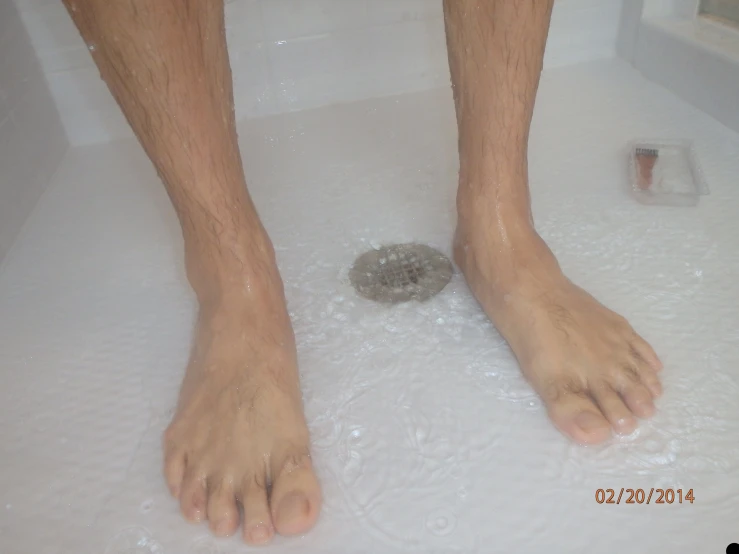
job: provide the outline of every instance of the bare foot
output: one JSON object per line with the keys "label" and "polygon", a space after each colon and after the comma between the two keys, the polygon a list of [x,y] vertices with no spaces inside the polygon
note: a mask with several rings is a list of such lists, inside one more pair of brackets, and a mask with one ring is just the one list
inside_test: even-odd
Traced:
{"label": "bare foot", "polygon": [[564,277],[552,253],[531,226],[501,235],[494,213],[489,216],[460,217],[455,242],[455,260],[464,273],[471,289],[483,308],[510,345],[525,376],[545,402],[552,421],[563,433],[582,444],[594,444],[606,440],[614,429],[619,434],[628,434],[637,427],[637,418],[646,418],[654,413],[653,399],[662,392],[656,373],[661,369],[661,363],[651,347],[632,328],[624,318],[608,309]]}
{"label": "bare foot", "polygon": [[[207,519],[213,533],[220,536],[232,535],[238,528],[243,511],[243,538],[250,544],[262,544],[271,540],[275,531],[284,535],[302,534],[314,525],[321,506],[321,495],[309,454],[309,436],[302,410],[293,333],[285,306],[281,281],[269,247],[261,250],[255,272],[242,268],[240,274],[216,287],[218,293],[202,293],[208,281],[190,264],[187,271],[202,303],[191,358],[182,387],[176,414],[164,437],[166,479],[172,493],[179,500],[183,515],[192,523]],[[251,249],[248,259],[253,263],[256,249]]]}

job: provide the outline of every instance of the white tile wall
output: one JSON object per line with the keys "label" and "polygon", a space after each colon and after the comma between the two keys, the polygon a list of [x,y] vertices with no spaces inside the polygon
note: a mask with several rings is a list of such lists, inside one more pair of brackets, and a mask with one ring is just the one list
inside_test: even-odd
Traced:
{"label": "white tile wall", "polygon": [[634,52],[634,48],[637,38],[642,15],[644,8],[644,0],[623,0],[619,31],[617,39],[617,52],[618,56],[632,63]]}
{"label": "white tile wall", "polygon": [[726,126],[739,132],[739,35],[733,30],[716,23],[700,19],[683,21],[677,20],[646,19],[641,22],[634,48],[633,64],[643,75],[667,88],[685,100],[707,113]]}
{"label": "white tile wall", "polygon": [[[443,26],[441,0],[226,0],[226,27],[234,79],[237,117],[251,117],[426,89],[447,84],[449,80]],[[85,47],[58,0],[16,0],[42,64],[71,142],[75,144],[93,143],[130,135],[130,131],[99,78]],[[614,56],[622,0],[556,0],[552,26],[545,64],[549,67]]]}
{"label": "white tile wall", "polygon": [[[699,15],[700,0],[624,0],[620,33],[617,42],[617,53],[629,62],[647,78],[663,86],[732,129],[739,131],[739,111],[736,106],[739,95],[739,35],[734,27],[715,19]],[[733,5],[739,5],[739,0],[728,0]]]}
{"label": "white tile wall", "polygon": [[68,146],[66,135],[29,37],[12,0],[0,0],[0,263],[7,252],[38,199],[45,189]]}

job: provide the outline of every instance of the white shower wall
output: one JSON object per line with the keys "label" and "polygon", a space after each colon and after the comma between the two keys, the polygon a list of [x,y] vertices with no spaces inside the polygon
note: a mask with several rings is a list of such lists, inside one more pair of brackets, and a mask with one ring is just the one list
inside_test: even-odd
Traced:
{"label": "white shower wall", "polygon": [[12,0],[0,0],[0,263],[4,257],[52,176],[68,147],[67,139],[33,47]]}
{"label": "white shower wall", "polygon": [[624,0],[620,31],[617,43],[617,53],[628,61],[647,78],[663,86],[735,131],[739,131],[739,111],[736,107],[739,94],[739,32],[731,26],[709,17],[698,17],[700,0]]}
{"label": "white shower wall", "polygon": [[[226,13],[227,34],[233,71],[237,114],[239,118],[266,115],[370,98],[424,90],[445,85],[449,80],[440,0],[227,0]],[[59,0],[15,0],[32,40],[72,144],[77,145],[101,142],[130,135],[130,130],[114,104],[83,43]],[[622,1],[618,0],[556,0],[545,65],[549,67],[614,56]]]}

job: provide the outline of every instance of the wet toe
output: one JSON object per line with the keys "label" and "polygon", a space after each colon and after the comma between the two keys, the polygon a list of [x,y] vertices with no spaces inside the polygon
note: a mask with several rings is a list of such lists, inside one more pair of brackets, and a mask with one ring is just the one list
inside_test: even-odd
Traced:
{"label": "wet toe", "polygon": [[593,394],[600,409],[615,431],[620,434],[628,434],[634,431],[637,425],[637,421],[632,414],[631,410],[625,405],[618,393],[609,386],[605,385]]}
{"label": "wet toe", "polygon": [[662,386],[659,379],[654,371],[649,368],[645,368],[640,374],[640,378],[645,387],[646,387],[654,398],[659,397],[663,391]]}
{"label": "wet toe", "polygon": [[231,483],[227,480],[219,480],[213,482],[209,488],[207,514],[211,531],[217,536],[230,536],[235,532],[239,524],[239,513]]}
{"label": "wet toe", "polygon": [[635,335],[631,342],[631,346],[638,355],[642,359],[655,371],[659,371],[663,368],[663,364],[650,344],[648,343],[638,335]]}
{"label": "wet toe", "polygon": [[592,444],[602,442],[610,436],[610,426],[605,418],[593,408],[587,408],[587,409],[575,415],[573,421],[576,427],[580,431],[573,431],[573,438],[585,444]]}
{"label": "wet toe", "polygon": [[268,543],[272,540],[274,533],[274,529],[263,524],[258,524],[244,529],[244,540],[247,544],[254,545],[263,545]]}
{"label": "wet toe", "polygon": [[270,501],[272,518],[275,527],[280,534],[287,535],[293,535],[305,533],[315,524],[321,505],[321,495],[319,485],[311,465],[309,456],[307,454],[294,457],[288,457],[285,462],[278,466],[278,471],[273,470],[274,480]]}
{"label": "wet toe", "polygon": [[549,415],[554,424],[565,434],[581,444],[595,444],[607,440],[611,434],[611,426],[591,399],[579,392],[571,392],[564,389],[555,389],[552,394],[544,397],[547,404]]}
{"label": "wet toe", "polygon": [[170,492],[174,498],[179,499],[186,466],[184,456],[179,453],[172,452],[165,455],[164,468],[164,473],[167,485]]}
{"label": "wet toe", "polygon": [[243,507],[244,515],[243,536],[246,543],[254,545],[266,544],[271,540],[274,534],[274,528],[270,512],[265,484],[265,477],[249,477],[242,486],[241,500]]}
{"label": "wet toe", "polygon": [[621,393],[625,403],[634,414],[640,418],[647,418],[652,416],[655,411],[652,395],[644,385],[636,384],[627,388]]}
{"label": "wet toe", "polygon": [[182,486],[180,496],[180,503],[183,516],[189,521],[193,523],[198,523],[204,520],[206,516],[207,499],[205,481],[203,477],[192,473],[185,475]]}
{"label": "wet toe", "polygon": [[293,535],[302,533],[306,531],[312,526],[311,517],[311,504],[307,497],[301,492],[291,492],[280,499],[275,510],[275,518],[276,526],[280,533],[286,535]]}

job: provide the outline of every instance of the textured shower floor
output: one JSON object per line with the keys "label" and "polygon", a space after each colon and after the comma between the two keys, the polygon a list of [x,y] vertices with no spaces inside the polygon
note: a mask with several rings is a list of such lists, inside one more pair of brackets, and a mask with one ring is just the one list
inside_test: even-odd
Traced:
{"label": "textured shower floor", "polygon": [[[241,138],[251,191],[276,247],[298,340],[307,417],[313,434],[315,463],[323,484],[326,506],[315,530],[301,539],[277,539],[268,552],[336,553],[613,552],[723,552],[739,533],[739,136],[616,61],[553,70],[544,76],[531,140],[531,183],[536,223],[571,277],[628,319],[660,352],[666,367],[658,415],[630,435],[590,449],[573,445],[551,428],[540,402],[520,375],[509,349],[481,313],[458,272],[442,293],[425,304],[377,305],[358,297],[347,283],[347,271],[358,254],[384,243],[414,241],[431,244],[448,253],[454,224],[455,128],[450,93],[445,90],[358,103],[241,123]],[[181,240],[175,216],[149,162],[133,140],[71,150],[0,270],[0,553],[223,554],[248,550],[235,539],[212,540],[204,527],[185,525],[160,476],[160,436],[170,416],[188,351],[195,305],[184,278]],[[692,209],[640,206],[625,193],[627,140],[638,137],[693,138],[712,193]],[[604,505],[595,502],[597,488],[692,488],[694,504]],[[132,551],[122,548],[126,536],[139,544]]]}

